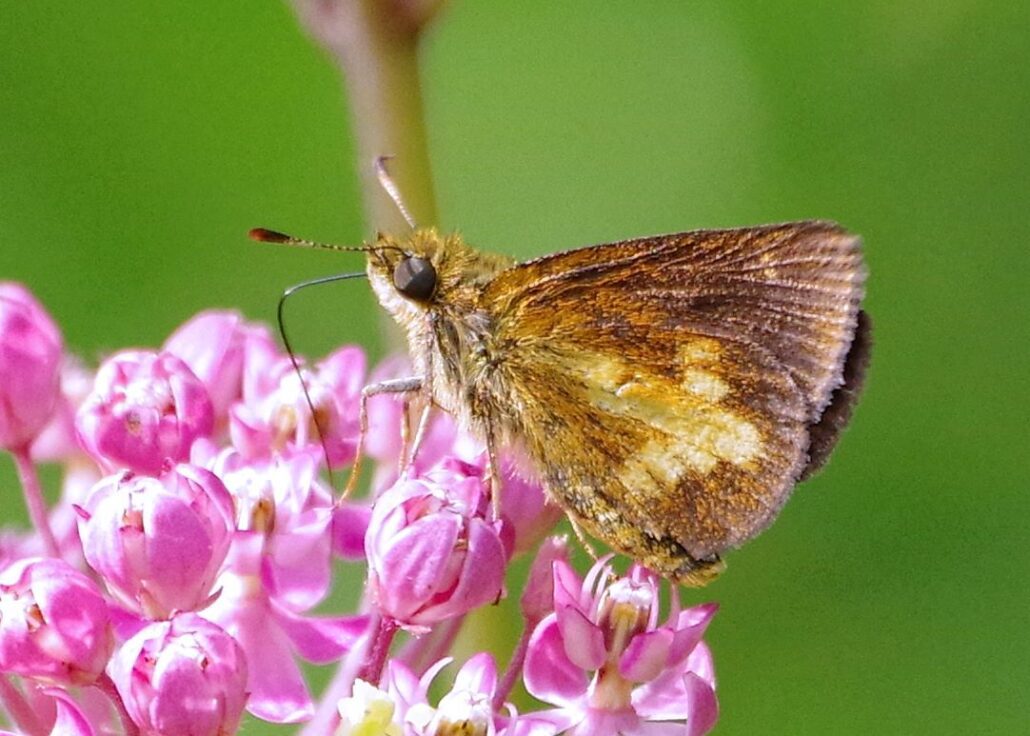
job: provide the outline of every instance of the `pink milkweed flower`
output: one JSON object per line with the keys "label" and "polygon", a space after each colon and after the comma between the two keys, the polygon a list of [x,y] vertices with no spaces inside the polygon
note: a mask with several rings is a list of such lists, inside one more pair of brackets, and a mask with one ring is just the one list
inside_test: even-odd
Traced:
{"label": "pink milkweed flower", "polygon": [[107,477],[95,485],[81,510],[79,523],[84,555],[89,565],[100,574],[115,597],[132,610],[152,619],[167,618],[174,612],[193,610],[209,601],[212,585],[227,554],[234,524],[233,500],[220,480],[213,473],[192,465],[180,464],[159,478],[120,473]]}
{"label": "pink milkweed flower", "polygon": [[626,576],[614,578],[607,557],[594,566],[582,581],[567,562],[560,560],[554,563],[554,612],[538,624],[531,638],[524,671],[525,688],[535,697],[559,707],[535,715],[550,721],[561,731],[582,736],[629,733],[655,736],[675,733],[696,736],[709,732],[717,718],[714,671],[710,652],[701,638],[717,607],[708,604],[680,611],[676,597],[666,622],[658,624],[660,581],[646,569],[634,564]]}
{"label": "pink milkweed flower", "polygon": [[44,308],[27,289],[19,284],[6,282],[0,284],[0,447],[7,450],[20,450],[27,447],[46,425],[54,411],[59,395],[61,362],[63,351],[63,340],[57,327]]}
{"label": "pink milkweed flower", "polygon": [[333,469],[353,460],[358,441],[360,396],[365,376],[365,356],[361,348],[350,346],[339,349],[317,364],[314,369],[303,368],[299,376],[288,356],[280,355],[262,339],[254,338],[247,343],[242,400],[233,406],[230,412],[230,436],[235,447],[248,459],[267,457],[270,453],[303,448],[309,445],[324,447]]}
{"label": "pink milkweed flower", "polygon": [[146,735],[225,736],[236,732],[248,697],[247,684],[248,661],[238,643],[220,627],[192,613],[182,613],[168,621],[149,624],[123,644],[111,662],[110,674],[130,716]]}
{"label": "pink milkweed flower", "polygon": [[314,706],[302,673],[295,659],[296,654],[318,665],[341,659],[367,627],[368,616],[316,617],[307,615],[286,605],[281,598],[273,596],[263,582],[262,568],[265,539],[261,533],[237,532],[223,573],[216,583],[220,595],[202,613],[203,617],[220,625],[236,639],[246,654],[249,665],[248,688],[251,694],[247,706],[248,711],[259,718],[278,723],[294,723],[309,719],[314,712]]}
{"label": "pink milkweed flower", "polygon": [[328,490],[317,478],[321,451],[313,446],[302,451],[249,462],[238,452],[228,447],[209,461],[208,465],[225,483],[235,502],[237,538],[247,533],[260,537],[262,583],[271,595],[294,610],[306,610],[318,604],[328,591],[331,581],[331,530],[334,508],[333,500]]}
{"label": "pink milkweed flower", "polygon": [[80,441],[89,454],[109,471],[126,468],[135,472],[158,475],[169,461],[173,463],[186,460],[194,440],[211,434],[213,426],[213,411],[210,399],[203,385],[184,362],[172,354],[140,351],[125,351],[112,356],[99,368],[93,391],[78,411],[76,425]]}
{"label": "pink milkweed flower", "polygon": [[249,461],[231,447],[217,454],[205,443],[197,443],[193,460],[205,464],[223,479],[236,504],[236,529],[225,566],[215,586],[219,596],[201,614],[220,625],[237,639],[251,662],[248,711],[260,718],[279,723],[304,721],[315,712],[311,697],[295,656],[317,663],[326,663],[341,658],[367,626],[367,616],[315,617],[305,613],[323,600],[331,583],[331,527],[333,500],[317,479],[319,448],[313,447],[274,457]]}
{"label": "pink milkweed flower", "polygon": [[97,587],[90,579],[61,560],[53,558],[16,561],[0,573],[0,672],[20,674],[40,681],[61,685],[91,685],[103,671],[113,647],[110,613],[107,604]]}
{"label": "pink milkweed flower", "polygon": [[482,478],[473,469],[457,467],[454,462],[437,467],[421,478],[400,481],[379,496],[373,509],[365,541],[369,569],[368,590],[380,611],[410,629],[418,630],[498,599],[501,595],[507,555],[501,536],[501,522],[487,520],[491,511]]}
{"label": "pink milkweed flower", "polygon": [[204,385],[211,400],[216,418],[223,419],[229,408],[241,395],[245,343],[248,335],[263,328],[249,326],[238,312],[209,310],[199,313],[178,328],[165,342],[163,350],[176,356],[185,362]]}
{"label": "pink milkweed flower", "polygon": [[460,669],[450,691],[443,696],[435,709],[425,703],[419,703],[408,708],[405,717],[406,723],[418,734],[430,735],[455,733],[494,736],[497,732],[494,715],[493,700],[497,684],[497,670],[493,659],[488,653],[480,653],[470,658]]}

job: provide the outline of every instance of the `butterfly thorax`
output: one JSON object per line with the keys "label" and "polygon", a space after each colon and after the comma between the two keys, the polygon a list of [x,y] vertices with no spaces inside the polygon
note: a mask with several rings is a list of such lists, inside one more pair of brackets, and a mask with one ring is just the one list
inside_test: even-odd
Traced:
{"label": "butterfly thorax", "polygon": [[[419,229],[403,240],[380,235],[369,254],[368,275],[378,300],[404,330],[416,375],[422,376],[435,402],[454,416],[469,429],[480,430],[502,390],[496,384],[496,355],[492,347],[492,315],[481,301],[482,292],[496,275],[513,264],[512,259],[471,249],[457,233],[442,237],[433,229]],[[398,288],[396,273],[400,262],[413,258],[428,261],[435,272],[435,287],[428,298],[411,298]]]}

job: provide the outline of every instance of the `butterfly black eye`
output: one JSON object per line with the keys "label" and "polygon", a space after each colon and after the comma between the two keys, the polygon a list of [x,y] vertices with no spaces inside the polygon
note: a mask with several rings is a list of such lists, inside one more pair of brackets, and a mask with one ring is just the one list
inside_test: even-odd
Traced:
{"label": "butterfly black eye", "polygon": [[395,287],[404,295],[416,301],[428,301],[432,296],[435,290],[437,282],[437,276],[435,268],[428,260],[414,256],[409,256],[400,261],[395,268],[393,277]]}

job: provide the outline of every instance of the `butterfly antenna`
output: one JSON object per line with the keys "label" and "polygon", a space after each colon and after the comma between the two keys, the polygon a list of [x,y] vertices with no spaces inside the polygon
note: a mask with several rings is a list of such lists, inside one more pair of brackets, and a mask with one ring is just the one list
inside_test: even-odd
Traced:
{"label": "butterfly antenna", "polygon": [[371,249],[367,246],[348,246],[322,242],[296,237],[277,231],[264,228],[254,228],[249,231],[248,236],[253,240],[260,242],[343,252],[366,252]]}
{"label": "butterfly antenna", "polygon": [[377,177],[380,184],[396,206],[412,230],[417,228],[416,222],[405,204],[395,181],[388,172],[386,163],[394,157],[391,156],[380,156],[375,159],[374,167]]}
{"label": "butterfly antenna", "polygon": [[[278,330],[284,346],[288,354],[293,368],[298,378],[322,448],[330,486],[335,489],[335,484],[326,439],[326,429],[322,426],[307,387],[300,365],[288,336],[285,325],[284,310],[287,299],[303,288],[367,276],[363,271],[353,273],[339,274],[305,281],[287,288],[280,297],[277,308],[277,320]],[[283,242],[287,244],[296,244],[305,245],[309,241],[300,241],[273,231],[259,229],[251,231],[251,237],[257,240],[254,236],[254,232],[269,233],[288,239],[283,241],[275,240],[262,240],[262,242]]]}

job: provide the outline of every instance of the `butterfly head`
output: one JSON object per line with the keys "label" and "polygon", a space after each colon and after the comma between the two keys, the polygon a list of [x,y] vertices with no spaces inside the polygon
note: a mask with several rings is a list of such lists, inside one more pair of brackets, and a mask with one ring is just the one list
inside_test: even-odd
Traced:
{"label": "butterfly head", "polygon": [[431,311],[470,308],[481,288],[500,270],[511,263],[508,259],[481,253],[467,246],[459,234],[441,235],[433,228],[415,229],[403,239],[381,234],[367,247],[369,280],[380,302],[402,324]]}
{"label": "butterfly head", "polygon": [[381,301],[389,295],[391,303],[395,298],[403,299],[416,307],[427,308],[433,301],[441,285],[440,268],[446,265],[443,250],[443,240],[433,229],[416,230],[407,238],[402,240],[380,234],[368,249],[368,273],[374,288]]}

